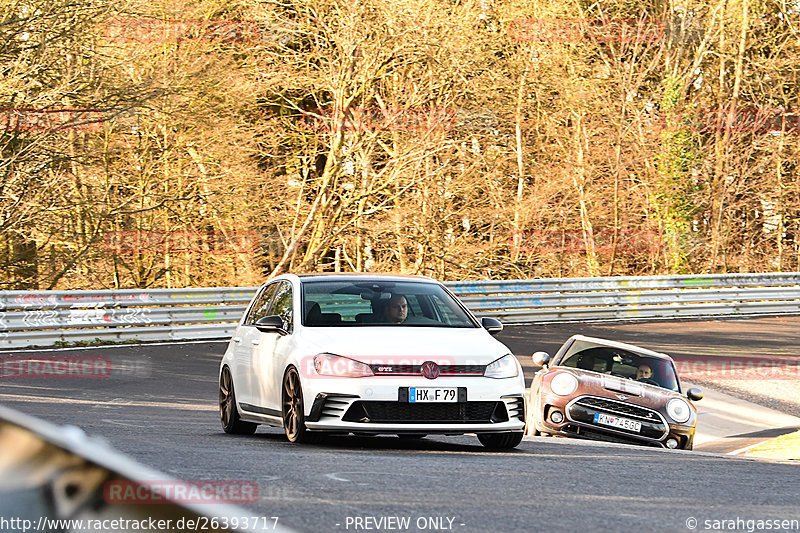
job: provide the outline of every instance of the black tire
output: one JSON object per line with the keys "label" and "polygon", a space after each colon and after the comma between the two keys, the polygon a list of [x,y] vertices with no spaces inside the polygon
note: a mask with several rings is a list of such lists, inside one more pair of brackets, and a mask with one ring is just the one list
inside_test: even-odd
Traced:
{"label": "black tire", "polygon": [[304,406],[302,392],[299,375],[297,371],[294,367],[290,367],[285,374],[282,385],[282,415],[284,430],[288,441],[292,443],[305,443],[316,442],[318,435],[307,430],[304,417]]}
{"label": "black tire", "polygon": [[224,431],[229,434],[241,434],[250,435],[256,432],[258,424],[244,421],[241,420],[237,409],[233,381],[228,367],[224,367],[221,374],[220,379],[219,404],[220,408],[220,418]]}
{"label": "black tire", "polygon": [[502,450],[514,448],[520,444],[524,436],[523,432],[514,432],[512,433],[492,433],[478,434],[478,440],[486,447],[495,450]]}

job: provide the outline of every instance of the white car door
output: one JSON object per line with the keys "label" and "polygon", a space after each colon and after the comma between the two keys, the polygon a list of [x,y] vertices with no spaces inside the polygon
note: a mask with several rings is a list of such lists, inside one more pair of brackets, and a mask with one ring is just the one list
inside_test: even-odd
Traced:
{"label": "white car door", "polygon": [[277,283],[273,283],[263,288],[255,299],[243,322],[236,331],[233,340],[235,345],[234,352],[234,365],[233,374],[236,398],[239,404],[252,405],[258,401],[257,393],[258,385],[256,377],[253,372],[255,350],[259,345],[260,339],[263,334],[254,327],[255,322],[268,314],[272,300],[278,285]]}
{"label": "white car door", "polygon": [[268,315],[279,315],[283,320],[283,328],[287,334],[276,333],[261,333],[259,346],[254,346],[253,355],[253,371],[256,381],[258,405],[266,415],[281,416],[281,392],[283,373],[283,363],[294,332],[293,307],[294,297],[291,283],[283,281],[276,292]]}

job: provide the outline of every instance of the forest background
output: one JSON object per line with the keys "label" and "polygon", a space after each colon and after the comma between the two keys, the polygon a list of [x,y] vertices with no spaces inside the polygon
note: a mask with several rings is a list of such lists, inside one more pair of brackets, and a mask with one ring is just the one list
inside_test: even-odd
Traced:
{"label": "forest background", "polygon": [[0,289],[74,289],[255,285],[283,271],[375,271],[430,275],[443,280],[784,271],[800,268],[800,195],[798,90],[800,3],[780,0],[661,0],[657,1],[511,0],[0,0]]}

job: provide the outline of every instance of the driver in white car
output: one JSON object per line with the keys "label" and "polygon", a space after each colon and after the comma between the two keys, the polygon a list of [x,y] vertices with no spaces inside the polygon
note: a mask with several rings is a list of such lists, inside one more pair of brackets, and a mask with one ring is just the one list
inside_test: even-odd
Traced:
{"label": "driver in white car", "polygon": [[387,321],[394,323],[402,323],[406,320],[408,311],[408,306],[406,298],[400,294],[394,294],[385,307],[385,314]]}

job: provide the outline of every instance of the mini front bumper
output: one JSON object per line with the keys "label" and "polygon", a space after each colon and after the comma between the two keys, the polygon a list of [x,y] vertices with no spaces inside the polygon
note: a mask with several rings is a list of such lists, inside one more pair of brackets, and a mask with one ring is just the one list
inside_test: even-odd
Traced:
{"label": "mini front bumper", "polygon": [[[696,425],[684,425],[668,420],[664,414],[658,413],[661,423],[639,419],[642,425],[639,433],[611,427],[594,422],[592,417],[595,411],[575,405],[576,397],[566,398],[548,394],[543,397],[541,410],[533,414],[533,424],[538,431],[554,435],[591,439],[667,448],[667,443],[672,437],[676,440],[678,449],[692,449]],[[553,411],[559,411],[564,418],[559,422],[553,422]],[[618,416],[627,417],[622,413],[609,413]]]}
{"label": "mini front bumper", "polygon": [[615,430],[599,425],[567,421],[561,424],[554,424],[550,422],[546,422],[542,425],[537,424],[537,429],[553,435],[582,438],[593,440],[601,440],[611,442],[617,442],[666,448],[666,442],[671,437],[677,440],[679,449],[692,449],[695,429],[683,426],[671,426],[667,435],[659,440],[648,439],[629,433]]}

